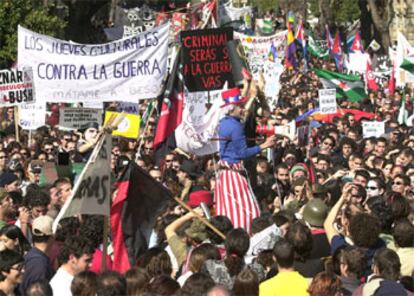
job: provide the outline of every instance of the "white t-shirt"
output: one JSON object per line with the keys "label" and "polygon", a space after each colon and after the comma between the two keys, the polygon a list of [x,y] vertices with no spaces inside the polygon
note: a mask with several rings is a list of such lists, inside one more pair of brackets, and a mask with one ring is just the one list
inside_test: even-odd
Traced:
{"label": "white t-shirt", "polygon": [[53,278],[51,279],[50,284],[52,288],[53,292],[53,295],[66,296],[72,296],[71,289],[71,284],[74,277],[66,271],[61,267],[57,270],[57,271]]}

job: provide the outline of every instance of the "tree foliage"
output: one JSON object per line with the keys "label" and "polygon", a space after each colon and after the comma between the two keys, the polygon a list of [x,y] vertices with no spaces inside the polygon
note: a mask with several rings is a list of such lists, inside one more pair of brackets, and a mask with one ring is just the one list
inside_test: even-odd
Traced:
{"label": "tree foliage", "polygon": [[17,36],[18,24],[36,32],[50,36],[61,37],[66,23],[58,17],[53,15],[52,11],[48,8],[41,6],[33,7],[33,0],[0,0],[0,67],[3,68],[10,67],[13,63],[17,61]]}
{"label": "tree foliage", "polygon": [[[358,0],[310,0],[310,9],[313,16],[318,17],[322,17],[324,21],[330,25],[336,24],[337,25],[341,25],[352,22],[356,20],[360,17],[360,9],[358,4]],[[323,11],[320,11],[322,7]]]}
{"label": "tree foliage", "polygon": [[252,3],[252,5],[258,7],[259,11],[263,13],[272,10],[277,11],[279,6],[279,0],[253,0]]}

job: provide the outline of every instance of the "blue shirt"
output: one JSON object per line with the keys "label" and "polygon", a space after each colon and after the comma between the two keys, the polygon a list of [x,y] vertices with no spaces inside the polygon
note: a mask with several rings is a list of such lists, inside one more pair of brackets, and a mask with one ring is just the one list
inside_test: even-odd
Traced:
{"label": "blue shirt", "polygon": [[259,146],[247,147],[245,134],[243,126],[240,121],[240,119],[231,116],[227,116],[221,119],[219,126],[220,150],[220,159],[229,163],[239,163],[243,159],[245,159],[260,153],[261,150]]}
{"label": "blue shirt", "polygon": [[21,295],[24,295],[27,288],[32,283],[36,281],[44,280],[48,282],[50,281],[53,275],[53,272],[49,257],[44,253],[35,247],[32,247],[24,257],[25,263],[25,270],[20,288]]}

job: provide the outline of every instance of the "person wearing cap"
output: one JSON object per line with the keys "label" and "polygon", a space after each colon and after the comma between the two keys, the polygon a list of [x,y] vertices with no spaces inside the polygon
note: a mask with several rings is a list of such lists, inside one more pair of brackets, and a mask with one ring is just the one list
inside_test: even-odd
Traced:
{"label": "person wearing cap", "polygon": [[218,133],[220,141],[220,147],[219,151],[220,155],[219,168],[215,190],[216,208],[217,215],[223,215],[229,217],[235,228],[241,227],[250,232],[250,225],[252,220],[260,215],[260,211],[258,203],[251,189],[242,160],[249,158],[274,145],[275,136],[268,137],[264,143],[251,147],[247,147],[245,132],[244,127],[241,121],[245,115],[244,103],[247,101],[247,97],[242,97],[239,88],[235,88],[224,91],[222,95],[227,116],[220,120]]}
{"label": "person wearing cap", "polygon": [[33,246],[24,257],[25,267],[25,271],[20,288],[21,294],[24,295],[24,291],[29,287],[31,283],[44,280],[49,282],[53,275],[53,271],[50,260],[46,253],[46,251],[50,245],[53,234],[52,228],[53,220],[50,216],[44,215],[45,216],[40,216],[35,219],[32,224],[32,234]]}
{"label": "person wearing cap", "polygon": [[20,284],[22,280],[22,276],[24,272],[24,267],[25,269],[23,257],[18,253],[14,251],[6,249],[0,252],[0,295],[15,295],[14,291],[18,284]]}
{"label": "person wearing cap", "polygon": [[13,173],[9,172],[4,172],[0,177],[0,187],[3,187],[7,192],[18,191],[20,186],[20,181],[18,177],[18,176]]}
{"label": "person wearing cap", "polygon": [[5,189],[0,187],[0,229],[2,229],[6,224],[7,226],[6,220],[9,213],[12,208],[12,204],[13,204],[12,200],[9,194]]}

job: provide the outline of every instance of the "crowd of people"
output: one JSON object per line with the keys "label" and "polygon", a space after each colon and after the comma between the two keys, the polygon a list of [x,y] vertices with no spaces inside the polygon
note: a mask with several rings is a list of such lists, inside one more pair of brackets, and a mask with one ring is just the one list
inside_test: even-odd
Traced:
{"label": "crowd of people", "polygon": [[[0,295],[270,295],[310,295],[315,296],[364,295],[414,295],[414,129],[410,123],[400,123],[397,117],[403,98],[408,114],[414,113],[414,86],[410,84],[391,93],[386,82],[360,102],[351,102],[345,98],[338,99],[338,107],[374,113],[376,120],[385,120],[385,133],[379,137],[363,137],[361,118],[354,113],[345,113],[329,121],[318,122],[309,117],[297,121],[297,125],[309,125],[309,135],[303,139],[280,135],[266,136],[256,133],[256,126],[284,126],[318,105],[318,91],[322,86],[315,72],[305,71],[303,61],[297,69],[284,71],[280,78],[281,89],[275,106],[268,105],[263,93],[264,85],[271,81],[246,81],[242,93],[249,101],[227,104],[227,115],[220,124],[222,134],[234,137],[234,129],[241,127],[232,143],[220,137],[220,153],[201,157],[178,150],[170,151],[160,159],[157,155],[153,144],[157,121],[156,112],[152,115],[138,140],[113,137],[111,166],[114,182],[125,163],[134,162],[194,210],[189,212],[172,200],[164,213],[158,217],[146,251],[135,257],[137,264],[123,274],[112,269],[111,244],[103,251],[104,221],[103,216],[83,215],[62,219],[54,234],[52,223],[71,194],[75,179],[73,174],[51,180],[47,175],[50,162],[58,167],[87,161],[102,131],[98,124],[92,122],[78,131],[62,131],[55,125],[46,126],[30,133],[23,130],[16,133],[14,107],[2,108],[0,157]],[[240,191],[240,202],[253,201],[249,210],[246,204],[224,205],[218,209],[217,203],[226,203],[225,197],[228,191]],[[335,70],[335,62],[310,58],[307,67]],[[140,103],[139,113],[143,115],[149,103],[148,99]],[[235,208],[242,212],[244,221],[239,220],[241,215],[226,215]],[[214,230],[199,219],[200,215],[208,219]],[[238,179],[223,181],[225,177]],[[224,184],[233,184],[228,188],[223,188]],[[107,109],[117,108],[112,103]]]}

